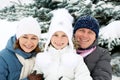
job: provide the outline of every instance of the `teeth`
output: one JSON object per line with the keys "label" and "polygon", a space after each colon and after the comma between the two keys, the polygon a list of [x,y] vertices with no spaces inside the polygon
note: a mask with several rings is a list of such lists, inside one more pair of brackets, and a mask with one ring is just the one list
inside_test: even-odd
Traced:
{"label": "teeth", "polygon": [[62,46],[63,43],[54,43],[58,46]]}
{"label": "teeth", "polygon": [[89,39],[87,38],[81,38],[78,40],[85,42],[89,41]]}
{"label": "teeth", "polygon": [[24,46],[29,49],[33,47],[31,46]]}
{"label": "teeth", "polygon": [[86,42],[89,40],[82,40],[80,41]]}
{"label": "teeth", "polygon": [[62,46],[62,44],[55,44],[58,46]]}

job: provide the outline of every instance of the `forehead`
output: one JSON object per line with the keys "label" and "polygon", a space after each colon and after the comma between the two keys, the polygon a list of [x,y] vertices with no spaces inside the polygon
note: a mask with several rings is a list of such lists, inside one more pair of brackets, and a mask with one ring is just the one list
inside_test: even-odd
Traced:
{"label": "forehead", "polygon": [[91,31],[95,32],[94,31],[88,28],[80,28],[77,30],[82,30]]}
{"label": "forehead", "polygon": [[28,36],[33,37],[38,37],[36,35],[32,34],[24,34],[21,36],[27,36],[30,37]]}
{"label": "forehead", "polygon": [[82,27],[84,28],[78,28],[80,29],[84,29],[89,30],[91,29],[87,28]]}
{"label": "forehead", "polygon": [[61,31],[57,31],[53,34],[67,34],[65,32]]}

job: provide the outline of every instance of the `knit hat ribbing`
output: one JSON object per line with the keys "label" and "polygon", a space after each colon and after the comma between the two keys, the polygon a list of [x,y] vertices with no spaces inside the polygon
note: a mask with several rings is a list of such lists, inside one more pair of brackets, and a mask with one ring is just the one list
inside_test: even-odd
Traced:
{"label": "knit hat ribbing", "polygon": [[94,18],[88,15],[87,16],[83,16],[79,18],[76,22],[74,26],[73,34],[75,34],[76,31],[81,28],[86,28],[90,29],[95,32],[96,36],[97,39],[99,32],[99,25],[98,21]]}
{"label": "knit hat ribbing", "polygon": [[21,36],[25,34],[33,34],[37,36],[39,38],[40,38],[41,30],[38,22],[35,18],[31,17],[26,17],[28,18],[22,18],[24,19],[20,20],[17,27],[16,36],[17,39]]}

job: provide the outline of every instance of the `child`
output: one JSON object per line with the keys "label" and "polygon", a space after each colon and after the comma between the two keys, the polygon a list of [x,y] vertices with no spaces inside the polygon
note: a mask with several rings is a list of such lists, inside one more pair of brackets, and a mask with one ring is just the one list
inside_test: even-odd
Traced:
{"label": "child", "polygon": [[45,48],[43,53],[39,53],[36,58],[36,62],[35,65],[34,70],[37,70],[37,72],[44,75],[44,79],[47,80],[92,80],[92,77],[91,79],[89,71],[83,60],[83,58],[78,56],[75,52],[74,47],[73,49],[72,36],[72,30],[73,32],[72,26],[73,18],[68,12],[66,9],[58,9],[53,12],[53,15],[49,29],[48,35],[48,39],[45,45]]}

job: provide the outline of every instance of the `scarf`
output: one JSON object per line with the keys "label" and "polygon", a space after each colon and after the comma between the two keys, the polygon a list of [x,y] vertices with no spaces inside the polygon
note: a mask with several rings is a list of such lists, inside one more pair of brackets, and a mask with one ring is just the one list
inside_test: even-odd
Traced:
{"label": "scarf", "polygon": [[21,72],[19,80],[20,78],[20,80],[27,77],[32,71],[35,61],[35,57],[29,58],[30,59],[25,59],[21,56],[18,54],[16,54],[17,57],[23,66]]}
{"label": "scarf", "polygon": [[84,58],[96,49],[96,46],[89,49],[85,50],[77,50],[77,54],[79,54]]}

